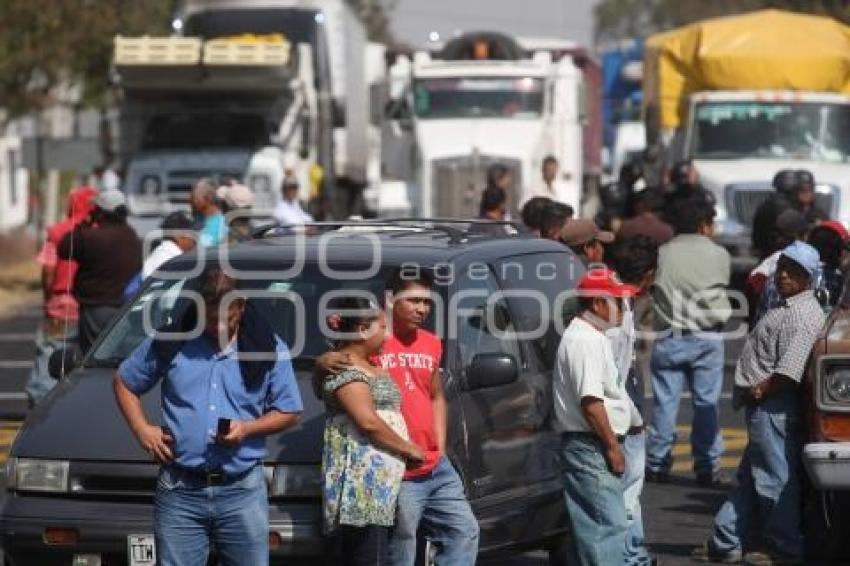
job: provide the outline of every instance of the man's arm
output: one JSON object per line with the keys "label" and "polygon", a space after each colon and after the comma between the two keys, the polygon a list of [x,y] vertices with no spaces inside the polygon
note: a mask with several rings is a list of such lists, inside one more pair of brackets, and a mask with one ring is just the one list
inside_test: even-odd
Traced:
{"label": "man's arm", "polygon": [[623,474],[625,470],[625,460],[617,438],[610,425],[602,400],[594,397],[583,397],[581,401],[582,412],[590,428],[602,442],[605,447],[605,457],[610,469],[613,474],[618,476]]}
{"label": "man's arm", "polygon": [[116,373],[113,379],[113,387],[117,403],[124,417],[142,448],[150,454],[159,463],[166,464],[172,461],[173,455],[170,446],[174,440],[161,427],[152,425],[147,420],[144,413],[140,397],[126,386],[120,375]]}
{"label": "man's arm", "polygon": [[248,421],[231,421],[230,428],[227,435],[220,437],[220,441],[224,444],[234,446],[238,446],[246,439],[250,437],[264,437],[282,431],[295,425],[300,419],[300,413],[289,413],[280,411],[276,409],[272,409],[257,419]]}
{"label": "man's arm", "polygon": [[438,368],[433,371],[431,382],[431,391],[434,419],[434,428],[438,449],[440,454],[445,454],[446,435],[447,425],[447,409],[440,369]]}
{"label": "man's arm", "polygon": [[764,399],[782,391],[796,388],[798,383],[790,378],[780,374],[773,374],[767,379],[751,387],[749,391],[751,399],[755,402],[760,404]]}
{"label": "man's arm", "polygon": [[50,298],[52,289],[55,279],[55,273],[56,271],[55,266],[44,265],[42,268],[41,279],[44,304],[46,305]]}

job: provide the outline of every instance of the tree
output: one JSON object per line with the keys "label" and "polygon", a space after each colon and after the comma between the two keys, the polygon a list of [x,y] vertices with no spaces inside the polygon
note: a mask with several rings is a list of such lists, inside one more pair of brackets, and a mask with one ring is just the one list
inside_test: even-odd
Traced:
{"label": "tree", "polygon": [[346,3],[349,5],[366,28],[369,40],[389,44],[394,43],[394,39],[390,30],[390,25],[389,15],[396,5],[396,0],[346,0]]}
{"label": "tree", "polygon": [[704,19],[771,7],[809,13],[828,15],[845,22],[850,22],[850,7],[842,0],[713,0],[709,3],[702,0],[602,0],[595,8],[595,29],[597,41],[603,42],[644,36],[648,34],[676,27]]}
{"label": "tree", "polygon": [[83,105],[101,105],[108,86],[113,37],[117,34],[163,33],[167,31],[175,0],[147,0],[140,2],[129,0],[1,0],[0,5],[0,105],[6,109],[9,118],[41,110],[55,103],[59,92],[77,84]]}

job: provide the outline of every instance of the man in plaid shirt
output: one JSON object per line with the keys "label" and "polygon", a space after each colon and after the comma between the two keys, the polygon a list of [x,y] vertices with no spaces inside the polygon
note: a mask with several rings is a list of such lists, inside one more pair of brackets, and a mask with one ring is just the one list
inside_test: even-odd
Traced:
{"label": "man in plaid shirt", "polygon": [[824,313],[810,286],[820,264],[818,252],[810,245],[797,241],[783,250],[777,264],[775,283],[782,301],[765,314],[748,337],[736,368],[733,404],[737,407],[746,406],[748,443],[738,471],[738,485],[715,516],[713,534],[706,544],[694,550],[693,558],[700,561],[741,562],[743,548],[752,546],[743,538],[751,531],[750,517],[758,510],[761,534],[768,547],[762,552],[748,552],[744,558],[745,563],[755,565],[802,564],[803,537],[800,528],[798,467],[799,445],[797,426],[799,422],[799,385],[812,348],[825,323]]}

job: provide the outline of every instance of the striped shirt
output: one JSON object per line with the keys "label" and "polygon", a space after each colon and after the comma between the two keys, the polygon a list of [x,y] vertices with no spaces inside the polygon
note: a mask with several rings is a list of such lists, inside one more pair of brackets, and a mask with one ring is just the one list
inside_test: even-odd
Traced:
{"label": "striped shirt", "polygon": [[782,301],[779,305],[767,311],[747,339],[735,370],[735,384],[740,387],[749,387],[765,380],[776,373],[798,382],[801,381],[806,364],[815,341],[825,323],[825,316],[822,308],[811,290],[806,290]]}

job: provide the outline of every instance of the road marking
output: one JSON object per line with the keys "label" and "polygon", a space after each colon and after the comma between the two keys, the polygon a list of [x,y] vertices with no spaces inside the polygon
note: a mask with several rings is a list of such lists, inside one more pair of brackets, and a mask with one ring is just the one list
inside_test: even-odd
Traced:
{"label": "road marking", "polygon": [[0,464],[4,464],[8,459],[8,453],[23,423],[22,421],[0,421]]}
{"label": "road marking", "polygon": [[30,342],[35,341],[36,334],[32,333],[4,333],[0,335],[0,342]]}
{"label": "road marking", "polygon": [[27,395],[23,392],[0,392],[0,401],[13,401],[26,400],[28,399]]}
{"label": "road marking", "polygon": [[[720,458],[719,462],[721,470],[733,470],[737,469],[748,439],[746,429],[740,428],[725,427],[720,429],[724,442],[724,455]],[[677,434],[677,440],[672,449],[672,454],[675,459],[670,471],[676,474],[693,472],[693,461],[689,437],[692,427],[685,425],[676,426]]]}
{"label": "road marking", "polygon": [[34,366],[34,362],[31,360],[0,360],[0,369],[30,369]]}

